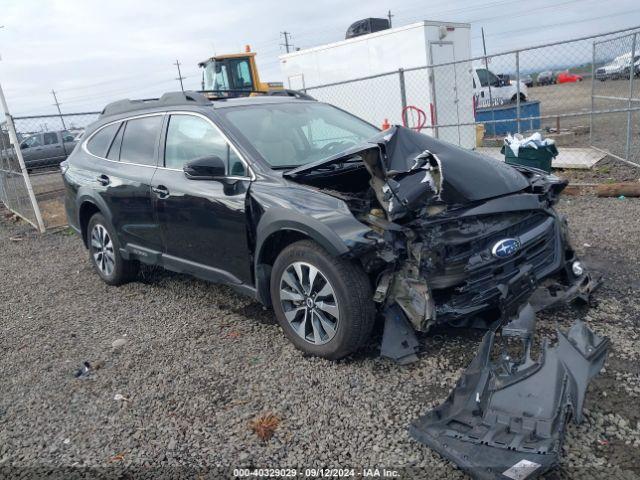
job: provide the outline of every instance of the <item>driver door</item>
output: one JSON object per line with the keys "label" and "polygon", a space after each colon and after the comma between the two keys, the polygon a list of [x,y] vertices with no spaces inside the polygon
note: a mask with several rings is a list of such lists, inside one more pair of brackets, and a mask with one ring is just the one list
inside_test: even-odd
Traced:
{"label": "driver door", "polygon": [[[171,269],[188,273],[210,280],[232,283],[250,283],[252,277],[247,235],[246,197],[251,181],[250,172],[236,150],[211,120],[201,115],[186,113],[174,113],[169,116],[163,135],[164,165],[157,169],[152,181],[153,202],[163,239],[163,257],[165,265]],[[226,161],[226,177],[218,180],[201,180],[189,179],[184,175],[183,166],[192,159],[215,155]]]}
{"label": "driver door", "polygon": [[27,167],[33,167],[36,162],[44,156],[44,149],[43,145],[42,134],[38,134],[29,137],[20,144],[20,146],[23,158]]}

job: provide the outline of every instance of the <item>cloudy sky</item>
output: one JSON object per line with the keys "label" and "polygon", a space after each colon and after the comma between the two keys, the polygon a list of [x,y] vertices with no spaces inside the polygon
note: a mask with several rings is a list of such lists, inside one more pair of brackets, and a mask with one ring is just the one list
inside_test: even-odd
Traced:
{"label": "cloudy sky", "polygon": [[110,101],[122,98],[150,98],[179,87],[174,61],[180,60],[186,88],[198,89],[200,78],[197,63],[214,54],[241,52],[247,43],[258,53],[261,78],[267,81],[281,81],[277,56],[283,52],[281,31],[289,31],[295,47],[304,48],[342,39],[346,28],[355,20],[372,16],[383,16],[392,9],[394,27],[425,19],[472,23],[472,46],[474,54],[481,54],[480,28],[484,26],[489,53],[640,25],[640,5],[637,0],[405,0],[354,2],[327,0],[314,2],[251,0],[228,1],[216,0],[184,0],[178,1],[142,0],[2,0],[0,11],[0,77],[13,115],[53,113],[51,90],[56,90],[64,112],[99,110]]}

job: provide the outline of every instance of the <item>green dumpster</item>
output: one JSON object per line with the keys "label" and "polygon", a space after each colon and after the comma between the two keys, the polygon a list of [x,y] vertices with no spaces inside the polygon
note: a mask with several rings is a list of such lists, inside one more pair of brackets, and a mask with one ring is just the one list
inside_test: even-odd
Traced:
{"label": "green dumpster", "polygon": [[558,151],[554,143],[549,145],[541,146],[536,149],[531,147],[519,148],[517,157],[508,145],[502,145],[501,153],[505,155],[505,160],[507,164],[522,165],[540,169],[550,173],[551,169],[552,159],[558,155]]}

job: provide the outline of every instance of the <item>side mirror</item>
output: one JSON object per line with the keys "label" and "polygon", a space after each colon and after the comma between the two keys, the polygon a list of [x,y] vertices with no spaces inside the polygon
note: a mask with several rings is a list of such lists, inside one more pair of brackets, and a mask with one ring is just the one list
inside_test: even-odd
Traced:
{"label": "side mirror", "polygon": [[226,176],[226,166],[224,161],[219,157],[215,155],[210,156],[201,157],[186,163],[183,168],[184,173],[187,178],[197,180],[208,180],[220,178]]}
{"label": "side mirror", "polygon": [[21,149],[25,149],[29,148],[29,146],[26,142],[21,144],[20,143],[20,147]]}

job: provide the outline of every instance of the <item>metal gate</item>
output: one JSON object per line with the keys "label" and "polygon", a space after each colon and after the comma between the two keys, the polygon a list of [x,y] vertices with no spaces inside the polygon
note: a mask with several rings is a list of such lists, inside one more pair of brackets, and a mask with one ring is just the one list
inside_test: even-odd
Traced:
{"label": "metal gate", "polygon": [[41,232],[45,232],[45,227],[27,171],[23,158],[13,120],[9,112],[3,91],[0,86],[0,104],[6,120],[0,125],[0,201],[12,212],[31,224]]}

